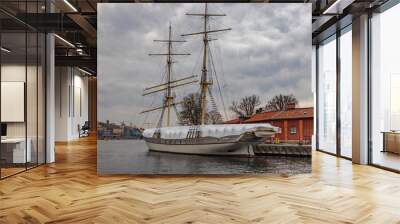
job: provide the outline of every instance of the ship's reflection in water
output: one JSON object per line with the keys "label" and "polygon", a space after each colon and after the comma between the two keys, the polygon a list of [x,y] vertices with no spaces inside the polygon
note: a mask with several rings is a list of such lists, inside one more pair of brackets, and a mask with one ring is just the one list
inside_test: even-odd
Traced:
{"label": "ship's reflection in water", "polygon": [[149,151],[143,140],[108,140],[110,141],[98,140],[98,173],[101,174],[284,174],[291,175],[311,172],[311,157],[262,156],[256,156],[251,158],[243,157],[217,156],[206,156],[190,155],[167,153]]}

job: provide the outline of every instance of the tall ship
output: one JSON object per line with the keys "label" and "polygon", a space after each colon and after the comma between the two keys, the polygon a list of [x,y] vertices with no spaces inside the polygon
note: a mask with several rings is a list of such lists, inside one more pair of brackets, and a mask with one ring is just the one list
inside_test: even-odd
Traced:
{"label": "tall ship", "polygon": [[[203,17],[203,31],[181,35],[182,37],[196,35],[202,35],[202,60],[200,80],[195,79],[199,76],[194,75],[176,79],[172,78],[172,72],[173,56],[178,55],[190,55],[186,53],[176,53],[172,51],[174,43],[185,42],[185,40],[172,40],[172,29],[170,24],[169,29],[168,40],[153,40],[156,42],[162,42],[167,44],[167,53],[151,54],[149,55],[165,56],[167,65],[165,82],[145,89],[143,95],[144,96],[160,92],[164,92],[163,102],[161,106],[140,112],[145,113],[161,110],[161,115],[156,127],[143,130],[143,137],[149,149],[154,151],[189,154],[208,155],[244,155],[249,156],[254,155],[253,146],[259,143],[281,131],[279,127],[275,127],[268,123],[246,124],[209,124],[210,111],[208,111],[208,104],[211,102],[214,114],[217,108],[211,89],[213,82],[213,77],[216,77],[215,71],[210,68],[214,66],[212,59],[209,42],[217,39],[210,38],[210,33],[222,32],[231,30],[231,28],[221,29],[210,29],[209,25],[209,21],[211,17],[225,16],[225,14],[208,13],[208,6],[206,2],[204,8],[204,13],[185,13],[189,16]],[[173,90],[182,86],[199,83],[200,93],[190,103],[195,105],[193,109],[196,118],[189,122],[183,121],[178,110],[178,106],[189,102],[181,101],[176,101]],[[175,111],[178,122],[182,126],[171,126],[171,114]]]}

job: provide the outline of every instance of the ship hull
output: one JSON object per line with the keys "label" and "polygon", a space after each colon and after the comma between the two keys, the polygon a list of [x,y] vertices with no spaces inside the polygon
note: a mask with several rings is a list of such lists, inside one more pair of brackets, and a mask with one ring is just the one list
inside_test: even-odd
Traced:
{"label": "ship hull", "polygon": [[175,144],[164,142],[163,143],[159,142],[153,142],[149,139],[145,140],[147,145],[150,151],[166,152],[173,153],[187,154],[204,155],[219,155],[224,156],[228,155],[235,156],[253,156],[254,154],[252,146],[250,144],[241,142],[228,142],[208,143],[204,143],[198,144],[194,143],[190,144]]}
{"label": "ship hull", "polygon": [[262,142],[267,138],[281,130],[268,124],[231,124],[229,125],[213,125],[187,126],[167,127],[156,129],[157,128],[143,130],[143,136],[149,150],[155,151],[187,154],[208,155],[237,155],[250,156],[254,155],[253,149],[252,145]]}

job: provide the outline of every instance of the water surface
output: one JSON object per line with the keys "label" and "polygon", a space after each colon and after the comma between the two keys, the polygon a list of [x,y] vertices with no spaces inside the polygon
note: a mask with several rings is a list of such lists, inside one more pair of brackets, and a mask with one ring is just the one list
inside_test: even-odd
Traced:
{"label": "water surface", "polygon": [[252,157],[212,156],[186,155],[182,154],[166,153],[149,151],[143,140],[98,140],[98,173],[101,174],[271,174],[285,174],[290,175],[311,172],[311,157],[275,156],[258,156]]}

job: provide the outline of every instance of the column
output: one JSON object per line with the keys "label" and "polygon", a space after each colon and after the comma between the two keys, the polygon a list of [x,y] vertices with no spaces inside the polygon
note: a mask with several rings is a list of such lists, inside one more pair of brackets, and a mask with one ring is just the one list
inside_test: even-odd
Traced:
{"label": "column", "polygon": [[96,132],[97,130],[97,78],[95,77],[91,77],[90,76],[88,85],[89,94],[88,98],[89,108],[89,117],[90,129],[92,132]]}
{"label": "column", "polygon": [[354,163],[361,164],[368,164],[368,88],[368,15],[364,14],[353,19],[352,30],[353,30],[352,37],[352,91],[353,98],[352,101],[352,159]]}
{"label": "column", "polygon": [[[50,163],[55,162],[55,143],[54,145],[55,139],[55,45],[54,34],[48,33],[46,36],[46,88],[46,148],[46,163]],[[46,1],[46,13],[54,12],[54,6],[51,1]]]}

